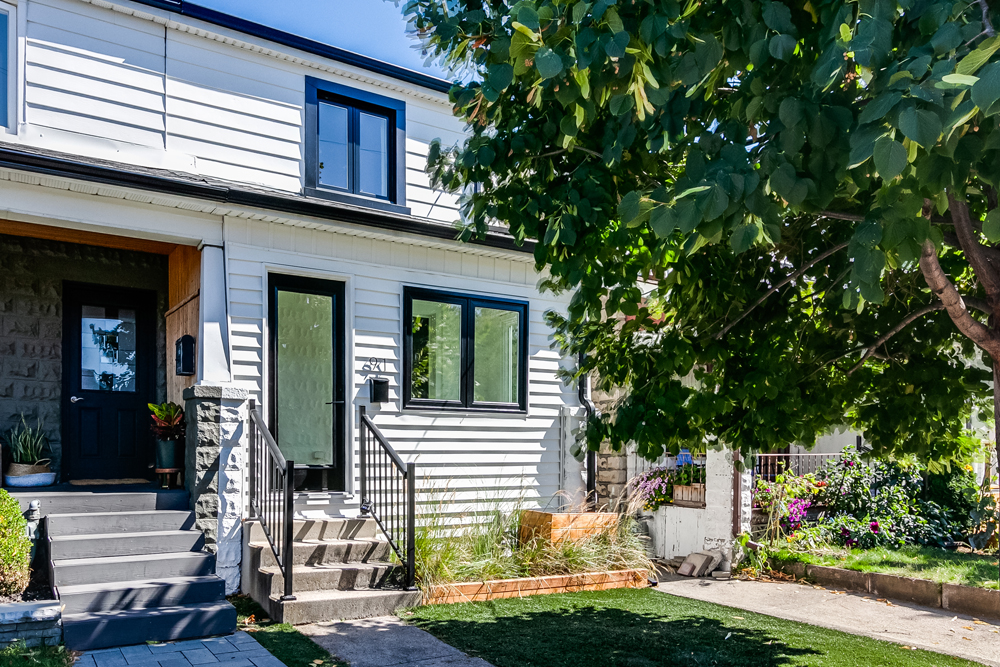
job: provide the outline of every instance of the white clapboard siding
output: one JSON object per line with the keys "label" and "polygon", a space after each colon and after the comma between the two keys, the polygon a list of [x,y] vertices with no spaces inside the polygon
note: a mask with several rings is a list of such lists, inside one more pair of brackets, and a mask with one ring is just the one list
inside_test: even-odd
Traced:
{"label": "white clapboard siding", "polygon": [[[380,362],[380,375],[390,380],[390,403],[369,407],[369,412],[401,457],[418,465],[420,511],[446,514],[452,518],[485,513],[497,498],[522,499],[529,507],[560,503],[562,440],[561,407],[577,405],[575,388],[564,385],[554,374],[565,363],[549,346],[549,331],[543,320],[546,310],[564,308],[564,302],[536,292],[534,274],[524,260],[477,256],[452,250],[429,250],[404,244],[338,235],[333,233],[244,220],[226,219],[234,381],[261,401],[266,383],[265,318],[267,270],[347,280],[348,322],[353,344],[349,360],[353,406],[366,405],[372,356]],[[527,415],[400,410],[402,286],[419,285],[529,300],[529,410]],[[322,511],[322,498],[312,498],[298,503],[310,511]]]}

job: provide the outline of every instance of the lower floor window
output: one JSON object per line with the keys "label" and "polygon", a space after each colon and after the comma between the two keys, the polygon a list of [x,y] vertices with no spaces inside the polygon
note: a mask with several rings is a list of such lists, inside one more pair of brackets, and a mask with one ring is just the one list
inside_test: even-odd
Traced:
{"label": "lower floor window", "polygon": [[404,403],[409,406],[522,411],[526,408],[527,329],[527,305],[522,302],[485,298],[407,287],[404,292]]}

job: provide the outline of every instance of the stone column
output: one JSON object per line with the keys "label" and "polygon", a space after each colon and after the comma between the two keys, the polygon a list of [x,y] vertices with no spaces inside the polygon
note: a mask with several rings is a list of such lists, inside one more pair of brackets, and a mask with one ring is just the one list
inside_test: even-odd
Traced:
{"label": "stone column", "polygon": [[197,526],[205,535],[207,549],[217,555],[216,571],[226,582],[227,594],[239,591],[242,548],[242,514],[245,503],[244,478],[246,463],[248,392],[243,389],[205,385],[197,385],[184,390],[187,424],[186,483]]}
{"label": "stone column", "polygon": [[613,509],[620,501],[624,501],[623,495],[628,478],[627,469],[627,455],[624,449],[616,452],[611,449],[608,443],[603,443],[597,457],[597,485],[598,505]]}

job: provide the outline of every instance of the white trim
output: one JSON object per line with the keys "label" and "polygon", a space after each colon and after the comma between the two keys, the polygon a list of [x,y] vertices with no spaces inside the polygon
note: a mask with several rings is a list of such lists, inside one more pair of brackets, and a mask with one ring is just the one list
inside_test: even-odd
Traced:
{"label": "white trim", "polygon": [[18,93],[18,85],[21,66],[18,46],[19,42],[20,26],[18,9],[15,2],[7,0],[0,0],[0,13],[7,14],[7,80],[0,85],[6,85],[7,95],[7,104],[5,125],[0,125],[0,131],[4,131],[8,134],[17,134],[19,118]]}
{"label": "white trim", "polygon": [[[451,104],[446,94],[427,92],[411,87],[369,76],[361,69],[338,67],[326,61],[315,60],[302,52],[287,52],[278,50],[273,43],[264,41],[264,44],[257,44],[246,40],[254,37],[247,35],[241,38],[226,35],[214,30],[175,21],[176,14],[161,15],[152,13],[156,9],[145,7],[142,11],[133,7],[104,0],[78,0],[88,4],[159,24],[179,32],[183,32],[273,58],[325,72],[356,81],[403,94],[450,108]],[[243,35],[233,30],[234,34]]]}

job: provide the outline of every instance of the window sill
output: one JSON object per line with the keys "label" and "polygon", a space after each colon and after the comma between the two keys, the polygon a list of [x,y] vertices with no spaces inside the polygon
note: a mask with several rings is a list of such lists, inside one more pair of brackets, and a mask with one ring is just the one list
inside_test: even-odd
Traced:
{"label": "window sill", "polygon": [[431,413],[436,414],[445,413],[479,415],[485,414],[498,415],[508,415],[516,417],[523,417],[528,415],[528,410],[515,406],[509,408],[495,407],[438,406],[415,404],[411,403],[403,407],[403,412],[410,413]]}
{"label": "window sill", "polygon": [[304,188],[304,194],[308,197],[323,199],[345,203],[367,208],[371,208],[404,215],[410,215],[411,211],[409,207],[399,205],[386,200],[371,198],[353,194],[309,187]]}

